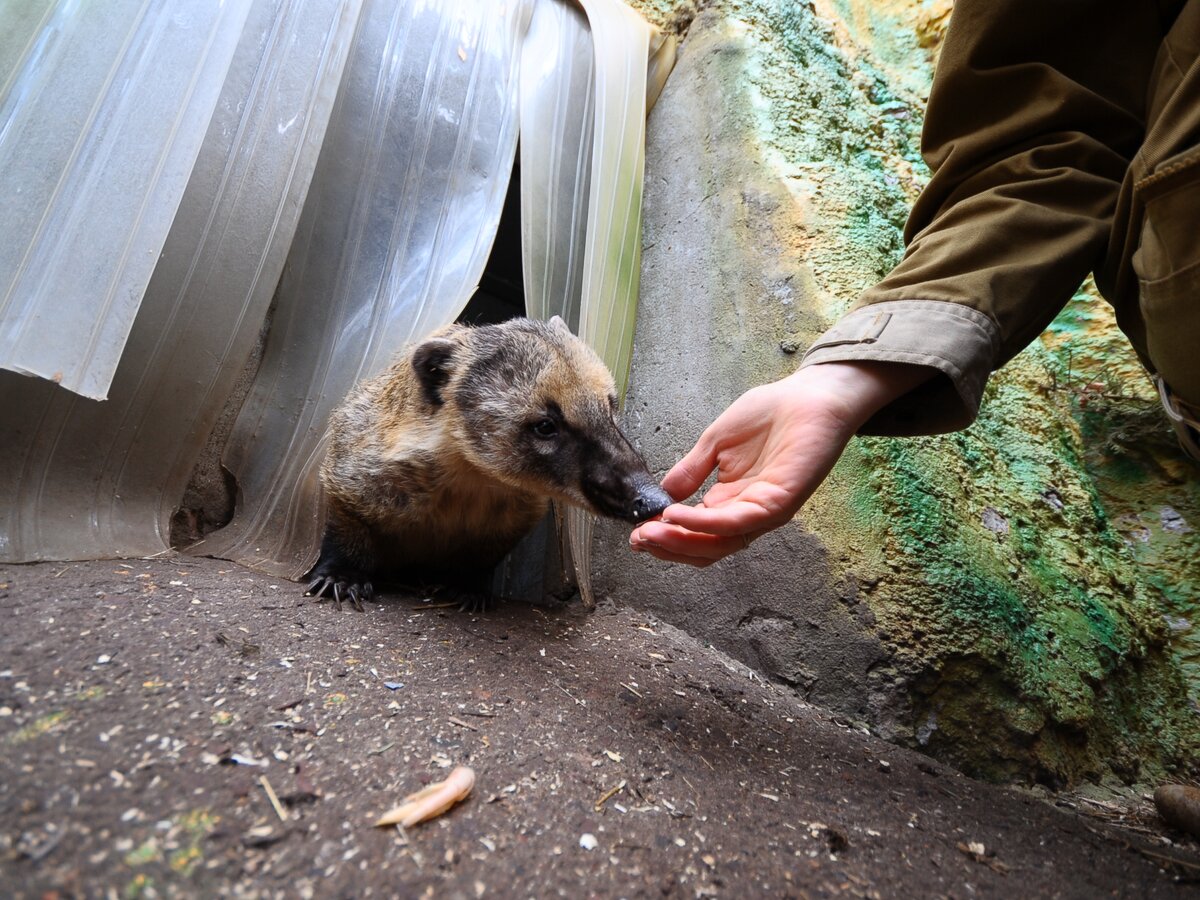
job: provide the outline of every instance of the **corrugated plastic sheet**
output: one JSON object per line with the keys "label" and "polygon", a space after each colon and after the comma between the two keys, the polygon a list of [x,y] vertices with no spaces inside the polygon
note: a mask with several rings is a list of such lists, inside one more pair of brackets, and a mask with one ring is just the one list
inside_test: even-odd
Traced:
{"label": "corrugated plastic sheet", "polygon": [[6,4],[0,12],[0,195],[5,204],[0,256],[0,368],[48,378],[86,397],[105,398],[136,314],[193,167],[250,7],[247,3],[187,3],[168,10],[147,0],[61,1]]}
{"label": "corrugated plastic sheet", "polygon": [[647,98],[646,110],[647,116],[656,103],[675,64],[677,44],[676,37],[652,28],[650,40],[650,57],[647,75]]}
{"label": "corrugated plastic sheet", "polygon": [[[624,393],[636,303],[644,117],[673,61],[673,48],[618,0],[587,0],[579,7],[563,0],[411,0],[256,0],[225,78],[186,59],[163,67],[224,88],[105,404],[83,399],[51,383],[0,372],[0,425],[10,437],[0,445],[0,558],[7,560],[145,555],[165,549],[168,523],[201,448],[248,357],[278,283],[264,358],[223,460],[238,480],[235,521],[194,549],[295,578],[315,559],[323,515],[316,477],[328,413],[356,381],[381,369],[398,348],[456,318],[479,279],[492,245],[515,154],[521,97],[524,262],[530,315],[561,315],[606,359]],[[0,149],[29,103],[30,85],[55,82],[42,68],[63,70],[64,46],[77,47],[94,7],[67,2],[4,10],[9,30],[0,29],[0,84],[7,104]],[[90,150],[94,126],[117,116],[101,102],[110,83],[96,88],[93,115],[67,135],[78,151],[64,168],[93,189],[120,159]],[[166,46],[173,28],[194,27],[189,15],[154,16],[154,7],[120,4],[125,42]],[[591,517],[573,514],[568,534],[586,599]],[[132,91],[122,68],[130,47],[105,45],[94,66]],[[83,300],[62,307],[83,310],[110,331],[121,316]],[[126,249],[147,216],[106,229]],[[92,353],[75,380],[102,379],[105,360]],[[209,23],[213,42],[234,26]]]}
{"label": "corrugated plastic sheet", "polygon": [[525,136],[520,145],[522,256],[527,315],[544,320],[558,314],[578,333],[588,221],[588,203],[592,166],[595,98],[595,61],[591,31],[582,8],[557,0],[538,1],[522,50],[521,88],[521,132]]}
{"label": "corrugated plastic sheet", "polygon": [[221,412],[259,334],[315,166],[359,12],[360,0],[255,0],[179,209],[148,287],[106,402],[84,399],[48,382],[0,371],[0,558],[7,561],[147,555],[165,550],[170,519],[208,435]]}
{"label": "corrugated plastic sheet", "polygon": [[239,480],[239,507],[231,524],[195,548],[196,552],[223,556],[284,577],[300,578],[315,560],[322,518],[318,473],[328,413],[356,381],[381,369],[403,345],[456,318],[478,283],[494,238],[516,151],[519,48],[532,8],[532,0],[485,3],[467,0],[397,4],[388,0],[368,0],[345,74],[335,113],[284,274],[260,371],[228,443],[225,464]]}
{"label": "corrugated plastic sheet", "polygon": [[[623,398],[627,387],[640,276],[641,212],[647,96],[647,71],[650,52],[651,29],[647,22],[618,0],[581,0],[592,31],[596,58],[594,149],[588,203],[588,238],[585,256],[579,334],[597,352],[613,372],[619,397]],[[566,513],[570,550],[581,596],[587,606],[593,603],[590,580],[593,516],[577,508]]]}
{"label": "corrugated plastic sheet", "polygon": [[[580,6],[548,0],[537,5],[523,49],[521,87],[522,254],[528,315],[543,319],[558,314],[595,349],[614,372],[623,399],[634,330],[640,258],[641,210],[645,118],[674,62],[674,38],[666,38],[618,0],[587,0]],[[574,580],[586,602],[591,603],[590,552],[593,516],[578,509],[558,512],[564,540],[557,559],[574,568]]]}
{"label": "corrugated plastic sheet", "polygon": [[[521,143],[521,239],[526,315],[545,320],[557,314],[578,334],[588,220],[587,211],[592,164],[595,90],[595,65],[591,31],[581,6],[556,0],[538,0],[522,48],[520,91]],[[495,593],[502,596],[539,597],[549,593],[566,593],[577,584],[562,504],[556,503],[552,514],[504,560]]]}

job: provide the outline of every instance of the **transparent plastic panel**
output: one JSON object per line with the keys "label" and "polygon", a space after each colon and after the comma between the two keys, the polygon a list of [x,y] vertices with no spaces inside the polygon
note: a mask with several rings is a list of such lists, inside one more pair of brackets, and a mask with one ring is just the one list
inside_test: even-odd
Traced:
{"label": "transparent plastic panel", "polygon": [[0,368],[47,378],[87,397],[105,398],[137,311],[193,167],[249,9],[250,3],[155,4],[146,0],[60,0],[54,4],[11,3],[0,6],[0,45],[5,51],[0,112],[0,194],[6,201],[0,232]]}
{"label": "transparent plastic panel", "polygon": [[7,2],[0,10],[0,97],[8,97],[12,90],[16,75],[21,69],[30,53],[36,52],[38,35],[42,34],[56,10],[58,4],[53,0],[24,0],[24,2]]}
{"label": "transparent plastic panel", "polygon": [[[522,259],[527,315],[544,320],[559,314],[574,332],[579,333],[593,148],[595,97],[594,49],[590,27],[581,6],[564,0],[538,0],[522,48],[520,93],[521,113],[521,199]],[[493,589],[497,595],[537,600],[576,584],[564,505],[558,502],[535,533],[521,542],[505,560]]]}
{"label": "transparent plastic panel", "polygon": [[254,346],[280,274],[324,137],[362,0],[254,0],[193,171],[105,403],[82,398],[46,381],[0,371],[0,538],[0,560],[16,561],[146,555],[165,550],[169,523],[200,452]]}
{"label": "transparent plastic panel", "polygon": [[457,0],[397,4],[388,0],[367,0],[321,158],[284,273],[262,365],[227,446],[225,464],[239,480],[239,507],[232,524],[196,547],[197,552],[231,558],[258,569],[296,579],[314,563],[323,519],[317,476],[328,414],[358,380],[381,369],[405,344],[455,319],[475,288],[493,243],[516,152],[519,45],[532,9],[532,0],[500,3]]}
{"label": "transparent plastic panel", "polygon": [[675,36],[656,31],[651,33],[650,46],[650,58],[647,76],[647,116],[657,101],[676,60],[677,41]]}
{"label": "transparent plastic panel", "polygon": [[556,0],[538,0],[522,50],[521,85],[521,214],[523,269],[527,315],[544,320],[559,314],[577,334],[583,281],[592,159],[595,99],[593,42],[586,16],[575,4]]}
{"label": "transparent plastic panel", "polygon": [[[651,29],[648,23],[619,0],[581,0],[593,34],[595,53],[595,126],[588,212],[587,240],[579,333],[596,351],[613,372],[619,397],[623,399],[628,381],[640,275],[642,194],[647,86]],[[566,515],[570,549],[581,597],[589,607],[593,602],[590,580],[591,541],[594,521],[592,514],[573,508]]]}
{"label": "transparent plastic panel", "polygon": [[[562,0],[536,0],[529,28],[522,45],[520,79],[520,161],[521,245],[526,315],[544,320],[558,314],[578,334],[586,240],[588,188],[591,170],[594,90],[593,45],[586,18],[576,4]],[[565,597],[573,594],[576,581],[563,517],[564,505],[556,501],[551,511],[498,565],[491,589],[496,596],[538,603],[550,597]]]}
{"label": "transparent plastic panel", "polygon": [[644,148],[650,25],[620,0],[582,0],[593,32],[597,68],[593,162],[588,209],[588,244],[585,257],[580,334],[613,370],[619,396],[623,398],[627,384],[640,275],[641,235],[641,203],[644,168]]}

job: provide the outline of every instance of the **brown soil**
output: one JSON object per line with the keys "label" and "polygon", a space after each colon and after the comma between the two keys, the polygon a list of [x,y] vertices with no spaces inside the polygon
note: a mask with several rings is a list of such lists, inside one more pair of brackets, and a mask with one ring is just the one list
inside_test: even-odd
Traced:
{"label": "brown soil", "polygon": [[[1191,894],[1187,879],[1200,870],[1194,843],[1063,811],[1013,790],[974,782],[928,759],[873,738],[680,633],[630,609],[543,609],[511,604],[482,617],[392,594],[359,615],[301,597],[299,587],[215,560],[165,560],[0,566],[0,893],[6,896],[629,897],[1158,897]],[[479,776],[472,796],[445,816],[402,833],[372,827],[375,816],[457,764],[471,765]]]}

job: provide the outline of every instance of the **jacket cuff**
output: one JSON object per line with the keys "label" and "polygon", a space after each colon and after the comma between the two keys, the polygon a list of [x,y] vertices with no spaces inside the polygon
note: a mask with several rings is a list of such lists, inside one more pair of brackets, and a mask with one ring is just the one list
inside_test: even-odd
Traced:
{"label": "jacket cuff", "polygon": [[941,374],[882,409],[859,430],[861,434],[904,436],[949,432],[967,427],[977,416],[984,386],[999,356],[1001,339],[999,327],[992,318],[970,307],[953,302],[926,300],[882,301],[851,311],[811,344],[800,365],[855,361],[904,363],[929,366]]}

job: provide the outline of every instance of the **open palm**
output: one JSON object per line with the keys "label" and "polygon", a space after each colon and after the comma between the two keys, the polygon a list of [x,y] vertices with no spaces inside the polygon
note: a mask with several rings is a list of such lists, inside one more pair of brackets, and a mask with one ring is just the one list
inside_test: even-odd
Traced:
{"label": "open palm", "polygon": [[747,391],[707,428],[695,446],[663,479],[663,488],[678,501],[692,496],[716,469],[718,479],[696,507],[677,503],[667,508],[660,518],[642,524],[631,534],[631,547],[662,559],[704,566],[746,547],[751,540],[790,521],[828,474],[853,434],[872,413],[928,376],[929,371],[915,367],[854,363],[809,366],[782,380]]}

